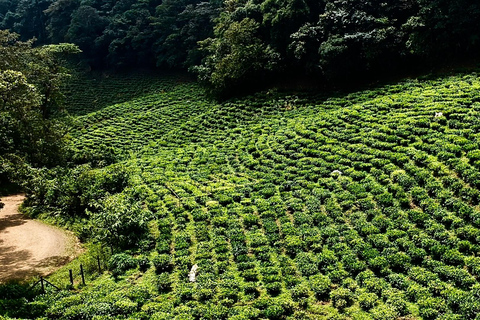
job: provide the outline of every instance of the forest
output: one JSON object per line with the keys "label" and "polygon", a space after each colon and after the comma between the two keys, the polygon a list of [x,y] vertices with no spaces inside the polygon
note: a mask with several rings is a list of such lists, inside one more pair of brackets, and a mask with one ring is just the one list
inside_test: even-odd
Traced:
{"label": "forest", "polygon": [[255,88],[264,83],[285,80],[308,78],[321,84],[349,85],[399,74],[404,75],[475,57],[478,53],[480,40],[480,4],[471,0],[446,1],[406,0],[389,2],[370,0],[363,1],[343,0],[231,0],[223,2],[219,0],[204,1],[196,0],[123,0],[119,1],[79,0],[0,0],[0,29],[8,29],[21,35],[23,41],[36,37],[38,44],[74,43],[83,51],[83,59],[93,68],[129,68],[142,66],[189,70],[194,73],[217,94],[235,94],[246,87]]}
{"label": "forest", "polygon": [[[369,319],[468,320],[480,317],[480,3],[467,0],[403,0],[394,2],[334,0],[228,0],[224,1],[168,0],[107,1],[87,0],[0,0],[0,197],[20,192],[26,196],[20,210],[24,215],[70,231],[81,243],[82,253],[44,278],[52,285],[39,288],[37,279],[0,283],[0,320],[16,319],[263,320]],[[0,216],[0,264],[6,259],[1,237],[8,225]]]}

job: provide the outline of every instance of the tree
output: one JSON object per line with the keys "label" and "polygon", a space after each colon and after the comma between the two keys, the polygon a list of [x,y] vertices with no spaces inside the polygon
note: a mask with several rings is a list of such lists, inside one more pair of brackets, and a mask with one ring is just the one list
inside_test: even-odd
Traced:
{"label": "tree", "polygon": [[49,119],[49,113],[59,108],[61,101],[61,82],[67,75],[66,69],[61,66],[61,60],[66,54],[78,52],[78,48],[70,44],[54,45],[33,48],[33,40],[25,42],[19,41],[19,35],[5,31],[0,31],[0,51],[2,55],[0,62],[0,117],[0,184],[7,182],[6,175],[12,168],[25,163],[36,166],[48,166],[53,165],[61,159],[63,135],[59,121]]}
{"label": "tree", "polygon": [[147,3],[137,3],[134,1],[121,1],[114,6],[110,14],[109,23],[102,35],[97,41],[103,44],[108,50],[107,61],[109,65],[120,66],[143,65],[150,65],[154,64],[154,53],[151,49],[154,41],[154,32],[153,28],[150,24],[152,15],[151,9]]}
{"label": "tree", "polygon": [[80,0],[57,0],[50,4],[48,8],[44,12],[46,16],[47,21],[46,30],[48,38],[52,43],[61,43],[66,41],[66,37],[71,21],[73,12],[78,8],[80,4]]}
{"label": "tree", "polygon": [[243,85],[255,75],[261,74],[263,72],[273,70],[278,58],[277,53],[269,46],[264,43],[257,35],[259,24],[252,19],[246,18],[237,22],[218,24],[215,29],[215,38],[210,38],[200,42],[201,48],[208,53],[202,65],[195,68],[201,80],[213,86],[217,92],[225,92],[237,86]]}
{"label": "tree", "polygon": [[184,1],[180,6],[177,2],[168,1],[164,1],[162,5],[158,6],[152,23],[156,36],[154,47],[157,57],[157,65],[161,66],[176,67],[189,66],[200,63],[201,58],[201,54],[198,50],[197,42],[213,36],[213,21],[218,15],[220,3],[213,1],[207,2],[189,1]]}
{"label": "tree", "polygon": [[406,26],[409,31],[408,47],[413,53],[429,59],[439,60],[444,60],[445,58],[460,57],[471,54],[476,55],[476,50],[480,44],[480,26],[478,22],[480,19],[480,5],[477,1],[465,0],[453,1],[441,0],[431,1],[421,0],[417,0],[419,10],[410,17]]}
{"label": "tree", "polygon": [[138,245],[138,241],[143,238],[148,234],[148,228],[147,223],[150,218],[150,212],[142,209],[139,203],[132,202],[124,193],[119,193],[107,197],[102,200],[96,212],[89,212],[92,222],[92,226],[95,234],[98,240],[111,246],[124,249],[134,247]]}
{"label": "tree", "polygon": [[39,108],[44,119],[48,118],[50,112],[57,108],[61,105],[62,95],[60,90],[62,81],[68,76],[68,72],[62,63],[68,55],[81,52],[78,48],[71,44],[50,45],[37,47],[33,47],[34,40],[30,40],[25,42],[19,41],[19,35],[8,31],[0,31],[0,49],[2,53],[2,59],[0,62],[0,70],[14,70],[23,74],[26,78],[28,82],[35,86],[41,98]]}
{"label": "tree", "polygon": [[[71,22],[65,37],[68,42],[74,43],[84,52],[88,59],[95,62],[101,62],[102,54],[98,58],[98,53],[102,52],[102,44],[98,42],[98,39],[102,34],[108,24],[108,20],[102,16],[100,11],[88,5],[82,5],[72,13]],[[105,53],[103,53],[103,58],[105,57]]]}
{"label": "tree", "polygon": [[[35,37],[40,43],[44,44],[46,41],[46,27],[44,10],[46,10],[50,4],[51,0],[21,0],[16,3],[14,10],[10,11],[10,15],[4,19],[4,27],[16,32],[21,35],[22,39],[29,39]],[[10,9],[14,9],[11,6]]]}

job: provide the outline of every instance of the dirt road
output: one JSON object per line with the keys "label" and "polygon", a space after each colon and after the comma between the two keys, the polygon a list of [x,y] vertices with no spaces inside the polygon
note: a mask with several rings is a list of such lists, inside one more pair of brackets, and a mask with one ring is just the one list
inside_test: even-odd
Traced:
{"label": "dirt road", "polygon": [[46,275],[73,259],[78,249],[78,244],[73,236],[59,229],[34,220],[28,219],[18,212],[18,208],[24,199],[24,195],[13,195],[15,196],[2,197],[1,200],[5,205],[3,209],[0,209],[0,283],[13,279],[23,279],[40,275]]}

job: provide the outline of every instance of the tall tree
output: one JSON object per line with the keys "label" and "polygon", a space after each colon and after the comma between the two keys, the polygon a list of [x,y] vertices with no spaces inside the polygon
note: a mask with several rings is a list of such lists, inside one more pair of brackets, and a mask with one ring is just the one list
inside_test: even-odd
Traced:
{"label": "tall tree", "polygon": [[71,22],[65,37],[66,41],[74,43],[84,52],[87,58],[93,62],[100,63],[106,54],[101,45],[97,40],[103,33],[108,23],[108,19],[101,14],[102,12],[91,6],[83,5],[79,7],[72,13]]}
{"label": "tall tree", "polygon": [[187,67],[199,63],[201,59],[201,55],[198,50],[198,42],[207,38],[213,36],[213,31],[214,19],[218,16],[219,10],[219,4],[214,2],[200,2],[196,1],[192,3],[187,3],[183,6],[179,7],[167,6],[168,2],[164,2],[157,10],[153,25],[158,36],[154,44],[155,51],[157,55],[157,64],[161,66],[178,67],[185,66]]}
{"label": "tall tree", "polygon": [[19,0],[15,8],[15,11],[11,13],[12,15],[9,19],[5,21],[5,25],[3,27],[7,28],[21,35],[21,39],[29,39],[35,37],[39,43],[46,43],[46,19],[44,11],[48,8],[52,0]]}
{"label": "tall tree", "polygon": [[48,8],[44,12],[46,15],[47,23],[46,30],[48,38],[52,43],[61,43],[66,41],[66,36],[71,23],[73,12],[78,8],[80,4],[80,0],[57,0],[50,4]]}
{"label": "tall tree", "polygon": [[33,47],[33,41],[19,42],[19,36],[8,31],[0,31],[0,51],[2,55],[0,62],[0,123],[0,185],[5,178],[5,174],[11,169],[13,163],[21,163],[25,162],[35,166],[48,166],[56,164],[61,158],[63,135],[58,121],[49,119],[48,115],[55,108],[59,108],[61,97],[61,82],[67,74],[66,69],[60,67],[62,58],[67,54],[79,52],[78,48],[73,45],[68,44]]}
{"label": "tall tree", "polygon": [[409,35],[408,45],[410,50],[415,53],[424,57],[435,60],[455,57],[458,58],[467,55],[477,55],[480,44],[480,2],[471,0],[458,0],[454,1],[442,0],[429,1],[423,0],[417,0],[419,11],[414,15],[412,15],[407,26],[409,30]]}

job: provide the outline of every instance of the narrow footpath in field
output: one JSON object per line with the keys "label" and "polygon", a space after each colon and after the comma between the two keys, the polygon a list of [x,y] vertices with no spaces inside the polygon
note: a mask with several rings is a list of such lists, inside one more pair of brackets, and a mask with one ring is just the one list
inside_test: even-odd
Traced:
{"label": "narrow footpath in field", "polygon": [[19,213],[18,208],[24,199],[24,195],[12,195],[14,196],[2,197],[1,200],[5,205],[0,211],[0,283],[14,279],[19,280],[41,275],[46,275],[73,259],[79,248],[78,243],[74,237],[61,230],[38,221],[32,220]]}

